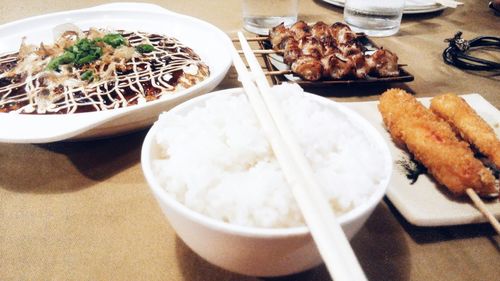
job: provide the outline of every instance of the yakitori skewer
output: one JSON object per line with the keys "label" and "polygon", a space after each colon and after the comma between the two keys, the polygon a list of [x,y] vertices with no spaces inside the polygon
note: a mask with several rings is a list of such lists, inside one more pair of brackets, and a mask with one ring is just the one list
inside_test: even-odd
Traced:
{"label": "yakitori skewer", "polygon": [[400,75],[397,55],[386,49],[378,49],[373,52],[367,52],[360,39],[364,34],[355,33],[348,25],[339,22],[329,25],[320,21],[310,25],[303,21],[298,21],[287,28],[283,23],[270,29],[268,37],[252,37],[252,41],[269,40],[273,50],[255,50],[254,54],[278,54],[283,55],[283,62],[288,65],[292,72],[303,79],[309,81],[316,81],[322,79],[331,79],[336,80],[348,78],[364,79],[369,76],[376,77],[394,77]]}
{"label": "yakitori skewer", "polygon": [[[265,49],[259,49],[257,50],[253,50],[251,51],[255,54],[276,54],[281,55],[285,53],[287,51],[282,49],[283,50]],[[398,67],[403,67],[408,66],[407,64],[397,64]],[[243,54],[243,52],[242,50],[238,50],[238,53]]]}
{"label": "yakitori skewer", "polygon": [[495,183],[495,179],[490,170],[485,167],[481,161],[475,158],[473,152],[467,143],[459,139],[449,124],[442,120],[419,102],[411,95],[400,89],[391,89],[382,94],[380,98],[379,110],[382,115],[384,122],[395,142],[406,147],[414,156],[417,161],[421,162],[438,182],[443,185],[453,194],[458,196],[463,195],[469,196],[478,209],[482,212],[496,230],[500,234],[498,223],[481,201],[477,194],[487,196],[498,192]]}
{"label": "yakitori skewer", "polygon": [[[273,49],[256,49],[258,50],[253,49],[252,52],[255,54],[275,54],[282,55],[287,52],[285,49],[277,49],[279,50]],[[407,64],[397,64],[398,67],[403,67],[408,66]],[[243,52],[242,50],[238,50],[238,53],[243,54]]]}
{"label": "yakitori skewer", "polygon": [[314,178],[312,170],[308,162],[288,128],[280,109],[272,95],[270,86],[257,59],[250,48],[242,33],[238,32],[238,36],[247,61],[253,73],[249,73],[235,49],[233,56],[233,61],[251,104],[268,137],[275,154],[287,180],[290,184],[292,191],[319,251],[333,279],[337,281],[357,280],[362,281],[367,279],[347,239],[330,206],[319,187]]}
{"label": "yakitori skewer", "polygon": [[[270,76],[282,75],[293,74],[293,71],[289,69],[285,69],[283,70],[266,71],[265,70],[264,74]],[[400,65],[403,66],[407,66],[405,65]]]}
{"label": "yakitori skewer", "polygon": [[[246,38],[248,42],[263,41],[269,40],[269,37],[267,36],[259,36],[255,37],[248,37]],[[365,36],[365,34],[363,33],[357,32],[359,33],[355,33],[358,37]],[[233,37],[232,42],[237,42],[240,40],[236,38],[234,38]]]}
{"label": "yakitori skewer", "polygon": [[391,77],[400,75],[397,55],[385,49],[378,49],[372,53],[368,53],[360,40],[361,36],[352,31],[348,25],[339,22],[329,25],[320,21],[310,25],[302,21],[298,21],[288,28],[282,24],[270,29],[269,40],[273,49],[283,53],[283,60],[295,74],[308,81],[316,81],[322,79],[337,79],[353,78],[364,79],[369,76],[382,77]]}

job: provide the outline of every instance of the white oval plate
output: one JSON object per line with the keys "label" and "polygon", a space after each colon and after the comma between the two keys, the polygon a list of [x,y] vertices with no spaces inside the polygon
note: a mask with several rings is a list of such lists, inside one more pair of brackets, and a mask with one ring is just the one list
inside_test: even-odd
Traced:
{"label": "white oval plate", "polygon": [[208,92],[215,88],[225,76],[232,63],[230,53],[232,46],[231,41],[227,35],[219,29],[208,23],[195,18],[171,12],[159,6],[148,4],[139,4],[115,3],[82,10],[78,10],[49,14],[20,20],[0,26],[0,54],[17,51],[24,36],[28,43],[37,44],[41,42],[53,42],[53,36],[52,31],[55,26],[65,23],[74,23],[83,30],[93,27],[139,31],[161,34],[176,38],[194,50],[209,67],[210,75],[207,79],[187,89],[172,94],[164,95],[162,99],[138,105],[108,111],[60,115],[35,115],[0,113],[0,142],[23,143],[44,143],[70,139],[75,140],[106,137],[142,129],[153,123],[160,113],[188,99]]}
{"label": "white oval plate", "polygon": [[[439,11],[446,9],[446,7],[436,3],[434,4],[416,5],[418,4],[410,4],[407,2],[404,9],[403,14],[412,14],[429,13]],[[340,7],[344,7],[344,4],[345,0],[323,0],[324,2]]]}

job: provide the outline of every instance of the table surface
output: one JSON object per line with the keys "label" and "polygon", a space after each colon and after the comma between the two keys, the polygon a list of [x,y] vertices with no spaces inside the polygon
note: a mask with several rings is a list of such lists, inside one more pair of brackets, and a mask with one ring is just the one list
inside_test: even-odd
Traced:
{"label": "table surface", "polygon": [[[158,207],[142,175],[140,164],[140,150],[146,130],[128,135],[109,139],[81,142],[65,142],[39,145],[19,144],[0,144],[0,280],[268,280],[260,278],[237,275],[215,267],[198,257],[177,237]],[[386,199],[376,209],[365,225],[351,242],[369,280],[497,280],[500,261],[500,239],[488,224],[430,228],[411,226]],[[420,97],[431,96],[447,92],[462,94],[477,92],[500,109],[499,74],[466,72],[446,65],[441,58],[441,53],[447,45],[442,41],[461,29],[466,39],[482,35],[500,35],[500,17],[496,17],[484,1],[466,0],[464,6],[435,13],[404,16],[400,32],[396,36],[374,39],[378,44],[396,52],[406,67],[415,77],[414,82],[386,86],[342,87],[307,89],[308,91],[327,95],[338,102],[377,100],[380,93],[388,87],[401,87]],[[145,1],[155,3],[173,11],[196,17],[212,23],[233,37],[242,25],[240,1],[205,0],[180,1]],[[110,1],[18,0],[3,2],[0,8],[0,24],[27,17],[53,12],[94,6]],[[342,9],[329,5],[322,1],[301,1],[299,7],[299,18],[311,22],[322,20],[329,23],[342,20]],[[331,280],[324,265],[303,273],[269,280]],[[231,71],[217,89],[237,87],[234,70]]]}

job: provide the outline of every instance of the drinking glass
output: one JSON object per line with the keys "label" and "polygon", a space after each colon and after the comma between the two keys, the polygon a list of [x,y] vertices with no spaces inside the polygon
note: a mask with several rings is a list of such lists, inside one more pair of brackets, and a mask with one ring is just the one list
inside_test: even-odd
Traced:
{"label": "drinking glass", "polygon": [[388,36],[395,34],[399,31],[404,7],[405,1],[403,0],[345,0],[344,13],[344,20],[355,32],[362,32],[368,35],[377,37]]}
{"label": "drinking glass", "polygon": [[244,25],[245,29],[256,34],[267,35],[270,28],[278,25],[283,22],[287,26],[289,26],[297,21],[298,9],[298,0],[242,0],[242,9]]}

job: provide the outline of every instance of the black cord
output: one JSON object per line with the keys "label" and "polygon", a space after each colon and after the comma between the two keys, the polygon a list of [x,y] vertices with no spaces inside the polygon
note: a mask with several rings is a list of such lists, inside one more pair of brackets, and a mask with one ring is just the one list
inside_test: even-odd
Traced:
{"label": "black cord", "polygon": [[489,7],[493,10],[494,10],[497,15],[500,15],[500,2],[497,1],[496,5],[493,0],[489,2]]}
{"label": "black cord", "polygon": [[482,47],[493,48],[498,48],[500,52],[500,37],[486,36],[481,36],[470,40],[466,40],[461,37],[462,32],[457,32],[453,38],[447,39],[444,42],[449,42],[449,46],[443,51],[443,58],[446,63],[462,69],[486,71],[500,70],[500,63],[475,57],[468,54],[470,50],[478,49]]}

